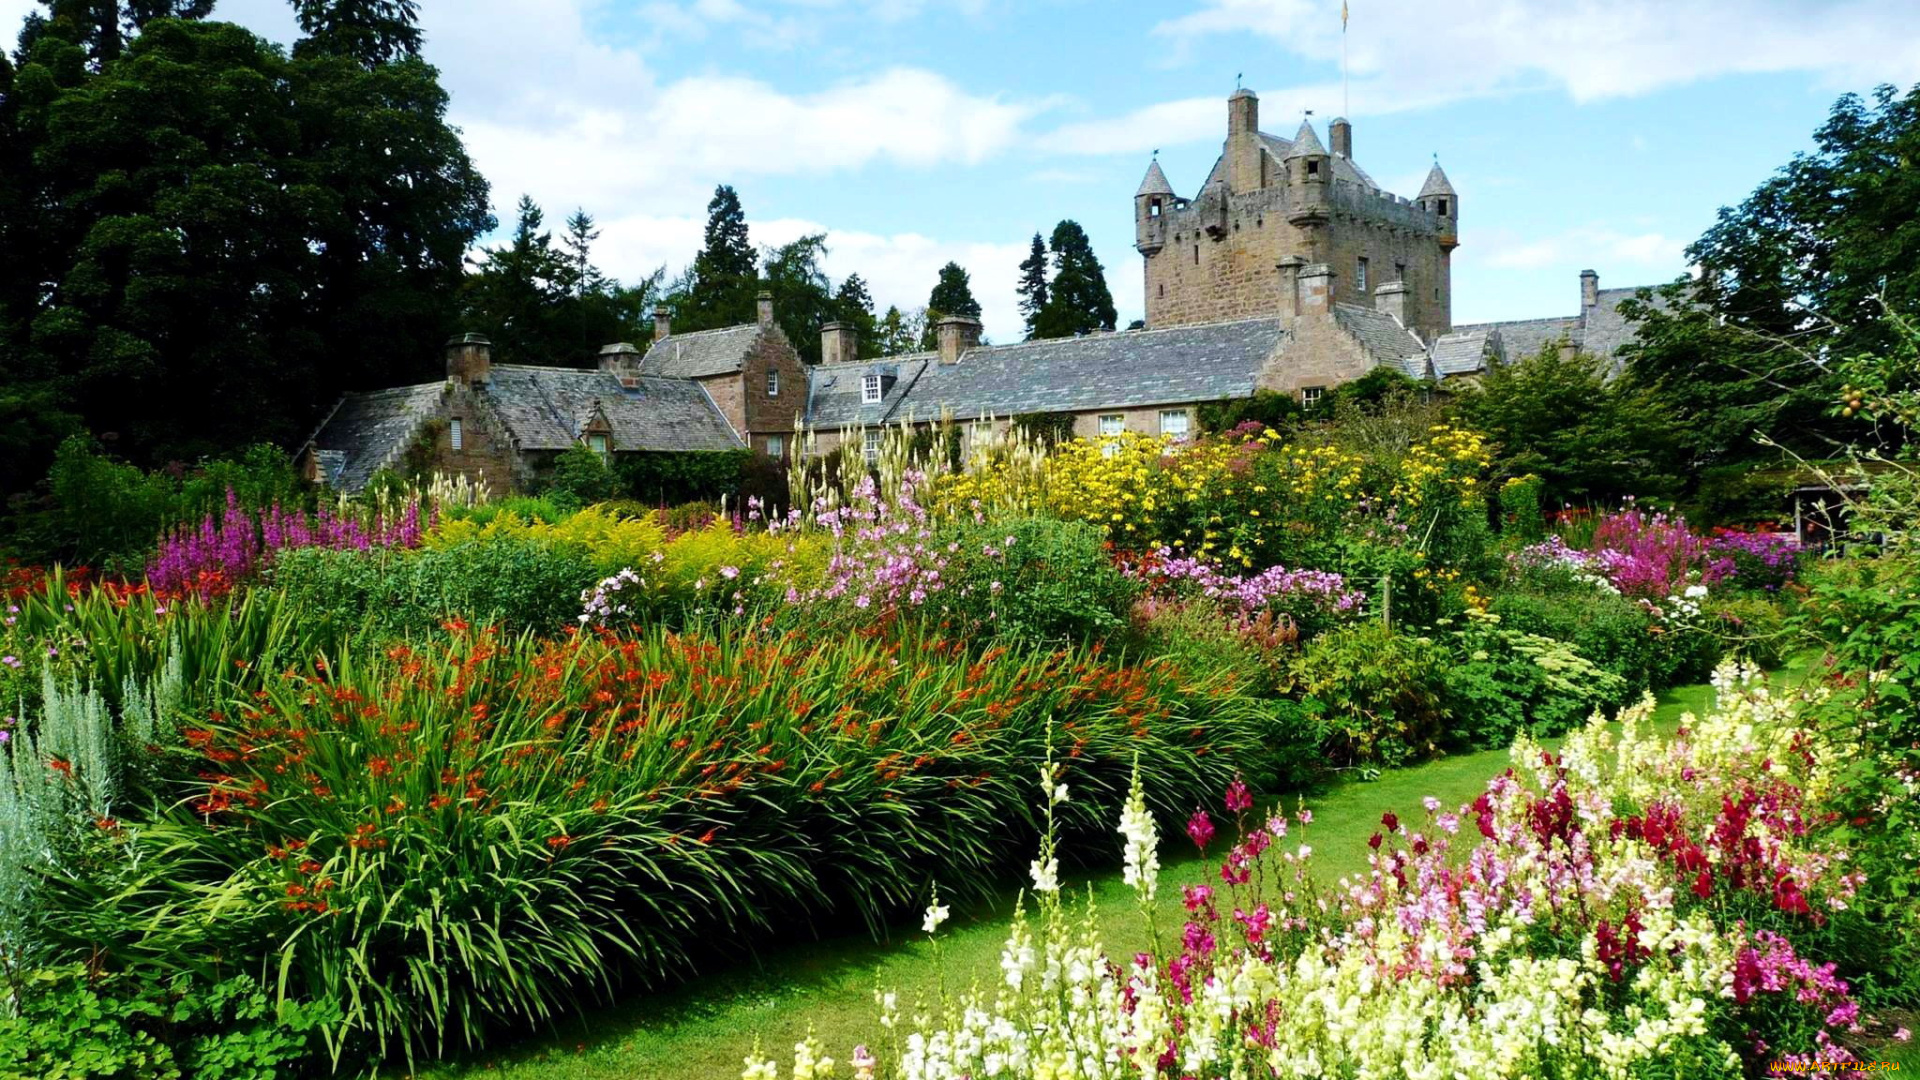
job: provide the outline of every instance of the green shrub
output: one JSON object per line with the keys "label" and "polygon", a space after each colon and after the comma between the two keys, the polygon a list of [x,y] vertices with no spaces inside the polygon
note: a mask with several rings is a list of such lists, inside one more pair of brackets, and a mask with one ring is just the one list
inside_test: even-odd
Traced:
{"label": "green shrub", "polygon": [[1508,628],[1487,617],[1476,617],[1448,636],[1454,655],[1444,677],[1452,723],[1448,740],[1455,745],[1484,749],[1506,747],[1522,732],[1537,736],[1560,735],[1587,718],[1595,708],[1612,709],[1628,703],[1627,681],[1589,662],[1565,642]]}
{"label": "green shrub", "polygon": [[32,972],[23,979],[16,1011],[0,1008],[0,1080],[46,1080],[50,1078],[105,1080],[277,1080],[297,1073],[317,1056],[320,1027],[337,1019],[338,1008],[285,1002],[275,1006],[254,979],[242,975],[207,984],[183,973],[162,977],[121,973],[94,977],[81,965]]}
{"label": "green shrub", "polygon": [[1543,591],[1521,588],[1496,591],[1488,608],[1510,629],[1566,642],[1580,655],[1603,669],[1625,680],[1628,694],[1665,687],[1678,667],[1652,630],[1648,616],[1635,601],[1576,582],[1565,588]]}
{"label": "green shrub", "polygon": [[619,454],[614,464],[620,494],[653,506],[666,505],[731,496],[739,500],[742,486],[751,473],[761,485],[752,452],[742,449],[722,452],[631,452]]}
{"label": "green shrub", "polygon": [[544,495],[556,504],[575,509],[612,498],[622,493],[620,478],[606,455],[580,443],[556,455],[545,481]]}
{"label": "green shrub", "polygon": [[1127,611],[1138,591],[1136,583],[1117,570],[1108,556],[1102,531],[1088,523],[1031,518],[1008,522],[958,525],[936,534],[932,547],[954,551],[946,569],[942,608],[957,626],[973,627],[1017,641],[1062,643],[1097,640],[1125,625]]}
{"label": "green shrub", "polygon": [[324,639],[336,641],[363,630],[381,637],[405,636],[433,629],[447,619],[460,618],[517,632],[524,630],[551,632],[572,623],[579,611],[581,594],[600,578],[590,554],[576,545],[544,544],[515,537],[494,537],[435,549],[367,552],[308,549],[286,552],[275,561],[270,580]]}
{"label": "green shrub", "polygon": [[1370,622],[1336,629],[1311,640],[1289,670],[1292,689],[1305,701],[1318,703],[1327,724],[1329,756],[1343,765],[1394,766],[1437,752],[1445,738],[1448,718],[1445,651],[1431,639],[1392,632],[1380,624]]}

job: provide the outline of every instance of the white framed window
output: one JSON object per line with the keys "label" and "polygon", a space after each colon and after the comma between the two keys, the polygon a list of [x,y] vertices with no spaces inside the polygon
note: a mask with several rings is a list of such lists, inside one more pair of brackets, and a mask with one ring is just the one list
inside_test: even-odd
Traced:
{"label": "white framed window", "polygon": [[603,455],[609,452],[609,440],[607,435],[598,433],[589,435],[588,444],[593,451]]}
{"label": "white framed window", "polygon": [[1310,408],[1316,406],[1322,399],[1324,388],[1318,386],[1302,387],[1300,393],[1302,405]]}
{"label": "white framed window", "polygon": [[1185,409],[1178,410],[1161,410],[1159,415],[1160,434],[1184,440],[1189,433],[1189,415]]}
{"label": "white framed window", "polygon": [[868,404],[873,404],[881,402],[883,394],[881,377],[877,374],[869,374],[862,377],[862,402]]}
{"label": "white framed window", "polygon": [[1363,294],[1367,292],[1369,287],[1369,260],[1365,256],[1357,258],[1356,269],[1356,289]]}
{"label": "white framed window", "polygon": [[776,369],[768,369],[766,379],[766,388],[767,396],[772,397],[778,396],[780,387],[780,372]]}
{"label": "white framed window", "polygon": [[1107,414],[1098,416],[1098,434],[1103,437],[1117,436],[1125,432],[1126,428],[1124,414]]}
{"label": "white framed window", "polygon": [[765,449],[768,456],[777,459],[785,456],[785,446],[784,437],[780,435],[770,435],[766,437]]}
{"label": "white framed window", "polygon": [[462,419],[453,417],[449,422],[449,436],[451,449],[457,451],[462,450],[464,446]]}
{"label": "white framed window", "polygon": [[882,440],[882,432],[878,430],[866,430],[863,434],[863,451],[866,461],[870,463],[876,462],[880,453]]}

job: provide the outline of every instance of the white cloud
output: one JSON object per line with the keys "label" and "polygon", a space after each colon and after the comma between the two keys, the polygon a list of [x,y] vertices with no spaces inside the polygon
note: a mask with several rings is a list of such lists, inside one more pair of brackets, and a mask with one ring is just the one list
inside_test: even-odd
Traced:
{"label": "white cloud", "polygon": [[1684,262],[1685,242],[1656,231],[1628,231],[1594,223],[1545,236],[1533,235],[1522,237],[1501,229],[1475,239],[1475,249],[1462,248],[1460,259],[1466,266],[1475,264],[1502,269],[1531,269],[1564,268],[1577,262],[1585,266],[1632,276],[1644,276],[1649,273],[1671,274],[1672,268]]}
{"label": "white cloud", "polygon": [[[1904,0],[1694,0],[1459,0],[1446,4],[1396,4],[1390,8],[1355,2],[1347,47],[1356,100],[1419,107],[1455,99],[1547,85],[1559,87],[1579,102],[1629,96],[1727,74],[1809,72],[1849,89],[1883,81],[1906,82],[1920,76],[1920,5]],[[1213,35],[1249,33],[1271,38],[1290,52],[1311,60],[1337,64],[1343,47],[1340,22],[1332,5],[1321,0],[1203,0],[1199,10],[1161,23],[1155,30],[1185,48]]]}

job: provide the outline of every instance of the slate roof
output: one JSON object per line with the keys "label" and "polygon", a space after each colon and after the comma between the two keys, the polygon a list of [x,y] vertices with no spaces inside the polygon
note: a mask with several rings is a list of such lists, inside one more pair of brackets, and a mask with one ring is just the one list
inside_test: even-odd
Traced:
{"label": "slate roof", "polygon": [[635,389],[626,389],[611,371],[495,364],[485,395],[493,412],[523,450],[563,450],[575,445],[593,413],[596,399],[610,426],[613,450],[704,451],[736,449],[744,445],[703,388],[686,378],[638,377]]}
{"label": "slate roof", "polygon": [[[1619,304],[1634,297],[1638,288],[1599,289],[1597,306],[1587,311],[1583,347],[1590,353],[1607,361],[1616,374],[1622,362],[1617,353],[1622,346],[1634,340],[1638,336],[1634,325],[1619,312]],[[1650,305],[1663,310],[1669,306],[1659,292],[1654,292]]]}
{"label": "slate roof", "polygon": [[[929,364],[937,362],[937,354],[928,353],[849,363],[817,365],[809,373],[808,422],[823,429],[851,426],[875,426],[891,419]],[[863,379],[868,374],[882,375],[884,392],[880,403],[868,404],[863,401]],[[935,415],[918,415],[918,419],[935,419]],[[906,416],[909,409],[899,409],[900,416]]]}
{"label": "slate roof", "polygon": [[642,371],[648,375],[678,378],[699,378],[741,371],[746,356],[757,339],[761,328],[756,322],[726,328],[671,335],[654,343],[642,360]]}
{"label": "slate roof", "polygon": [[1475,328],[1457,330],[1436,338],[1431,351],[1432,362],[1436,376],[1442,379],[1481,372],[1486,368],[1490,357],[1498,359],[1501,343],[1501,333],[1491,325],[1482,325]]}
{"label": "slate roof", "polygon": [[1583,335],[1580,317],[1573,317],[1520,320],[1491,323],[1458,325],[1453,328],[1455,332],[1495,329],[1500,335],[1504,360],[1517,361],[1538,354],[1548,343],[1564,339],[1577,348],[1581,346]]}
{"label": "slate roof", "polygon": [[[894,420],[909,416],[930,421],[948,410],[957,419],[1058,411],[1136,408],[1251,396],[1261,364],[1287,339],[1282,319],[1264,318],[1150,330],[1119,332],[970,349],[954,364],[942,364],[931,354],[895,359],[925,364],[920,374],[883,419]],[[819,368],[813,373],[816,380],[834,368]]]}
{"label": "slate roof", "polygon": [[1327,156],[1327,152],[1315,133],[1310,121],[1304,120],[1293,138],[1290,149],[1285,156],[1289,158],[1298,156],[1313,155]]}
{"label": "slate roof", "polygon": [[1375,309],[1337,302],[1334,306],[1335,319],[1341,327],[1354,336],[1377,362],[1394,367],[1411,378],[1422,379],[1429,377],[1428,353],[1423,341],[1391,316]]}
{"label": "slate roof", "polygon": [[345,395],[307,443],[316,453],[326,484],[342,491],[357,492],[378,469],[395,463],[437,406],[446,387],[442,381]]}
{"label": "slate roof", "polygon": [[1151,163],[1136,194],[1136,197],[1151,195],[1166,195],[1171,196],[1175,193],[1155,158]]}
{"label": "slate roof", "polygon": [[1452,196],[1456,194],[1446,175],[1436,160],[1425,180],[1417,198],[1424,198],[1429,196],[1440,195]]}
{"label": "slate roof", "polygon": [[[1617,374],[1622,362],[1618,355],[1620,348],[1636,339],[1635,326],[1620,313],[1619,304],[1637,295],[1638,287],[1599,289],[1596,306],[1576,316],[1456,326],[1455,331],[1494,329],[1499,333],[1502,359],[1515,361],[1538,354],[1548,343],[1563,339],[1574,347],[1604,361],[1609,374]],[[1666,301],[1656,291],[1650,303],[1664,309]]]}

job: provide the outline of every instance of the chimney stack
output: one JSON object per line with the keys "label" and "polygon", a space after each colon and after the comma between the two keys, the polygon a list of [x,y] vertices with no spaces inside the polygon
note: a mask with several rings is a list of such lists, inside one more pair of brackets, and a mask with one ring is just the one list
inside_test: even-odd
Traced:
{"label": "chimney stack", "polygon": [[979,320],[963,316],[947,316],[936,322],[936,338],[940,364],[955,364],[965,351],[978,345],[982,326]]}
{"label": "chimney stack", "polygon": [[654,330],[653,341],[657,342],[669,336],[671,332],[670,320],[671,316],[670,308],[663,304],[655,305],[653,310]]}
{"label": "chimney stack", "polygon": [[1300,313],[1300,272],[1305,263],[1299,256],[1290,256],[1277,264],[1280,277],[1280,313],[1283,318],[1292,319]]}
{"label": "chimney stack", "polygon": [[626,341],[603,346],[599,353],[599,370],[615,374],[624,389],[637,389],[640,370],[641,354],[636,346]]}
{"label": "chimney stack", "polygon": [[1410,290],[1404,281],[1394,281],[1381,284],[1374,292],[1374,308],[1391,316],[1403,326],[1407,326],[1406,298]]}
{"label": "chimney stack", "polygon": [[773,326],[774,318],[773,295],[770,291],[762,290],[756,295],[757,307],[757,323],[763,327]]}
{"label": "chimney stack", "polygon": [[449,339],[446,345],[447,377],[468,390],[490,384],[490,340],[483,335],[471,332]]}
{"label": "chimney stack", "polygon": [[1346,118],[1340,117],[1333,120],[1329,127],[1332,154],[1352,161],[1352,126]]}
{"label": "chimney stack", "polygon": [[821,364],[852,363],[858,359],[858,340],[855,326],[851,323],[835,321],[824,324],[821,331]]}
{"label": "chimney stack", "polygon": [[1582,308],[1583,312],[1598,305],[1598,275],[1596,271],[1588,269],[1582,271],[1580,275],[1581,286]]}
{"label": "chimney stack", "polygon": [[1331,311],[1335,273],[1329,265],[1322,263],[1303,265],[1298,271],[1299,291],[1299,313],[1303,316],[1328,316]]}

